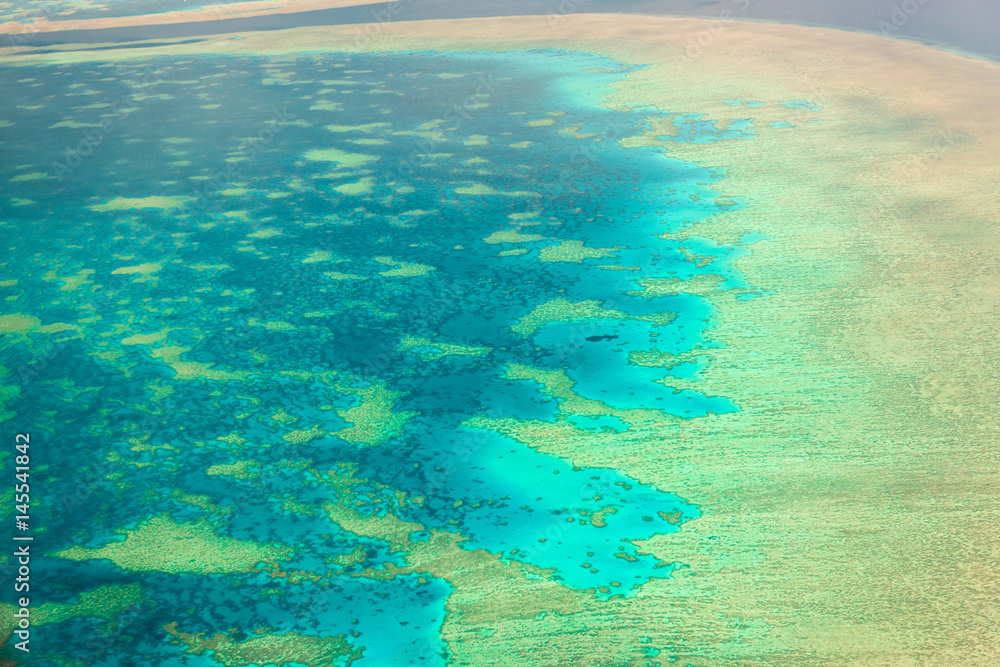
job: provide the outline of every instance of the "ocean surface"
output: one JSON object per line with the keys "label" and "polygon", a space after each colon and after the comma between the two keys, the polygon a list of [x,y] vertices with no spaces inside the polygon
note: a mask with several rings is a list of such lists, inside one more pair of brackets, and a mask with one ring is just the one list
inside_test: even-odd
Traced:
{"label": "ocean surface", "polygon": [[[297,26],[355,24],[361,34],[378,33],[386,22],[528,15],[545,16],[555,30],[562,31],[563,19],[579,13],[634,14],[704,18],[703,29],[696,39],[711,39],[731,20],[767,21],[859,31],[915,41],[996,60],[1000,58],[1000,5],[993,0],[951,0],[945,2],[926,0],[843,0],[835,3],[824,0],[389,0],[379,3],[297,13],[158,26],[139,26],[50,33],[32,33],[30,22],[20,34],[3,37],[1,44],[36,46],[57,43],[95,43],[174,38],[228,32],[283,29]],[[0,21],[31,21],[42,17],[56,24],[60,21],[146,15],[199,8],[208,5],[224,5],[243,0],[108,0],[99,4],[77,0],[13,0],[0,7]]]}
{"label": "ocean surface", "polygon": [[[519,571],[602,599],[635,594],[684,563],[661,561],[634,544],[700,517],[696,504],[607,467],[584,467],[554,454],[560,438],[594,438],[600,460],[614,461],[614,441],[646,427],[739,410],[739,397],[706,395],[697,388],[714,321],[711,297],[653,289],[711,273],[743,299],[758,296],[732,265],[757,237],[726,247],[698,237],[681,242],[660,238],[747,203],[709,187],[725,174],[670,158],[660,147],[624,148],[618,141],[647,131],[652,118],[672,120],[678,130],[668,141],[753,140],[755,103],[745,104],[747,118],[724,128],[700,116],[643,108],[613,112],[599,103],[631,69],[590,55],[541,51],[512,54],[305,55],[297,58],[164,57],[139,63],[83,63],[9,69],[0,111],[0,237],[4,258],[0,268],[0,421],[32,437],[33,600],[38,646],[31,665],[102,664],[210,665],[215,654],[271,656],[288,642],[320,664],[446,664],[449,651],[440,634],[453,584],[446,568],[415,565],[418,553],[435,548],[440,562],[481,548]],[[102,614],[80,614],[81,604],[101,598]]]}

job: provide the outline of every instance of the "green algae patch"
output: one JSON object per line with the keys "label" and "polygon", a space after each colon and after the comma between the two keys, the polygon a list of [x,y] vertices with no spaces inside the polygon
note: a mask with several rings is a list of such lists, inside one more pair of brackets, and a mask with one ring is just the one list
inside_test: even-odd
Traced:
{"label": "green algae patch", "polygon": [[357,126],[343,125],[339,125],[333,124],[325,126],[326,130],[337,133],[356,132],[369,133],[376,129],[383,127],[388,127],[390,123],[371,123]]}
{"label": "green algae patch", "polygon": [[385,277],[417,277],[426,275],[433,271],[434,267],[422,264],[414,263],[410,264],[404,264],[397,268],[379,273]]}
{"label": "green algae patch", "polygon": [[[247,223],[250,223],[250,214],[245,210],[236,210],[232,211],[227,211],[222,213],[223,216],[230,219],[237,220]],[[266,234],[268,230],[260,230]],[[267,236],[260,236],[259,238],[267,238]],[[281,235],[279,232],[274,235]]]}
{"label": "green algae patch", "polygon": [[[418,218],[434,214],[436,211],[423,209],[412,209],[402,212],[397,216],[398,220],[397,224],[407,224]],[[394,224],[393,223],[390,219],[390,224]]]}
{"label": "green algae patch", "polygon": [[281,424],[293,424],[299,420],[299,418],[291,414],[281,406],[274,413],[270,415],[270,419]]}
{"label": "green algae patch", "polygon": [[120,267],[112,271],[112,275],[129,275],[138,274],[147,275],[157,272],[163,268],[161,263],[143,263],[145,264],[125,267]]}
{"label": "green algae patch", "polygon": [[340,565],[345,567],[366,561],[368,557],[368,549],[360,545],[348,554],[340,554],[326,558],[326,562]]}
{"label": "green algae patch", "polygon": [[386,540],[393,544],[406,545],[410,543],[409,534],[416,531],[422,531],[426,528],[419,523],[403,521],[391,514],[379,515],[362,515],[352,508],[333,503],[326,503],[322,506],[330,519],[345,530],[360,536],[373,537]]}
{"label": "green algae patch", "polygon": [[169,333],[178,329],[173,327],[166,327],[157,332],[149,334],[134,334],[122,340],[120,344],[126,346],[133,345],[147,345],[163,341],[168,337]]}
{"label": "green algae patch", "polygon": [[126,536],[123,541],[116,541],[99,548],[74,547],[51,555],[77,561],[107,559],[122,569],[139,572],[162,572],[174,574],[202,574],[250,572],[261,562],[273,562],[289,558],[293,552],[292,548],[245,541],[218,535],[203,521],[188,523],[176,523],[166,515],[160,515],[144,522],[134,529],[115,531]]}
{"label": "green algae patch", "polygon": [[179,346],[167,346],[152,350],[151,356],[160,359],[176,371],[176,379],[189,380],[202,378],[216,381],[245,380],[253,374],[248,371],[225,371],[214,369],[212,363],[185,361],[181,357],[192,349]]}
{"label": "green algae patch", "polygon": [[282,436],[282,439],[291,444],[304,444],[316,438],[331,434],[327,431],[320,429],[318,424],[308,429],[296,429]]}
{"label": "green algae patch", "polygon": [[374,187],[375,179],[370,177],[365,177],[356,182],[344,184],[333,188],[334,190],[343,194],[352,195],[361,195],[371,193]]}
{"label": "green algae patch", "polygon": [[578,139],[586,139],[600,136],[599,133],[589,132],[580,132],[580,128],[584,125],[581,122],[558,130],[558,134],[566,134]]}
{"label": "green algae patch", "polygon": [[93,281],[89,280],[89,276],[96,272],[91,269],[83,269],[72,275],[59,277],[55,276],[55,272],[50,272],[43,278],[48,281],[51,276],[62,283],[60,287],[60,291],[73,291],[85,284],[93,284]]}
{"label": "green algae patch", "polygon": [[17,314],[0,315],[0,332],[8,333],[24,331],[36,328],[41,326],[41,320],[34,316],[17,313]]}
{"label": "green algae patch", "polygon": [[403,426],[418,413],[406,411],[397,412],[393,410],[396,400],[404,393],[386,388],[384,384],[374,384],[368,387],[341,389],[343,391],[357,395],[360,400],[360,404],[351,408],[336,411],[341,418],[354,425],[335,433],[339,438],[364,446],[372,446],[381,444],[389,438],[402,434]]}
{"label": "green algae patch", "polygon": [[539,260],[545,262],[563,262],[580,263],[585,259],[606,257],[613,253],[615,249],[607,248],[591,248],[583,246],[583,241],[577,240],[564,240],[558,245],[543,247],[539,253]]}
{"label": "green algae patch", "polygon": [[392,142],[387,140],[378,138],[361,138],[359,139],[352,139],[347,142],[360,145],[372,145],[377,146],[386,145]]}
{"label": "green algae patch", "polygon": [[269,331],[294,331],[299,329],[294,325],[287,322],[278,320],[274,321],[263,321],[256,318],[249,318],[247,324],[251,326],[261,327]]}
{"label": "green algae patch", "polygon": [[510,328],[515,332],[525,336],[533,334],[541,327],[552,322],[574,322],[597,318],[606,319],[624,319],[628,316],[623,312],[616,310],[604,308],[599,300],[589,300],[578,302],[572,302],[563,298],[558,298],[551,301],[538,305],[527,315],[519,319],[517,323]]}
{"label": "green algae patch", "polygon": [[179,489],[173,489],[170,496],[180,502],[204,509],[214,514],[229,514],[230,510],[221,508],[212,502],[212,498],[208,495],[196,494],[189,494]]}
{"label": "green algae patch", "polygon": [[223,436],[219,436],[216,440],[226,443],[235,447],[240,447],[249,441],[235,432]]}
{"label": "green algae patch", "polygon": [[596,267],[602,270],[613,271],[640,271],[642,267],[638,266],[626,266],[620,265],[607,264],[603,265],[599,265]]}
{"label": "green algae patch", "polygon": [[436,360],[448,355],[469,356],[481,356],[489,353],[491,348],[480,346],[469,346],[439,342],[427,338],[410,336],[405,336],[397,347],[401,351],[415,350],[421,356],[427,359]]}
{"label": "green algae patch", "polygon": [[494,232],[482,240],[488,244],[513,243],[526,243],[544,240],[544,236],[537,234],[523,234],[515,230],[505,230]]}
{"label": "green algae patch", "polygon": [[[31,624],[35,626],[60,623],[75,618],[98,618],[108,621],[113,621],[129,607],[142,601],[143,590],[137,583],[127,585],[106,585],[89,592],[81,592],[76,603],[45,603],[31,610]],[[6,643],[18,625],[14,615],[16,605],[3,603],[0,607],[0,643]]]}
{"label": "green algae patch", "polygon": [[[656,349],[650,350],[634,350],[629,353],[628,358],[628,362],[633,365],[657,368],[661,368],[667,371],[678,365],[695,362],[700,358],[706,357],[708,355],[698,355],[692,352],[688,352],[679,354],[674,354],[667,352],[662,352]],[[676,379],[671,378],[671,382],[676,382]]]}
{"label": "green algae patch", "polygon": [[206,474],[210,476],[219,476],[228,477],[241,480],[251,480],[259,478],[260,474],[259,463],[251,460],[241,460],[231,464],[219,464],[211,466],[206,470]]}
{"label": "green algae patch", "polygon": [[117,197],[104,204],[92,205],[87,208],[96,212],[104,212],[122,210],[145,209],[153,209],[168,210],[180,207],[192,199],[184,196],[151,196],[149,197],[139,198]]}
{"label": "green algae patch", "polygon": [[307,264],[326,262],[334,260],[334,256],[332,252],[325,250],[315,250],[309,254],[306,258],[302,260],[302,263]]}
{"label": "green algae patch", "polygon": [[305,158],[312,161],[319,161],[336,162],[340,167],[349,168],[356,168],[364,166],[369,163],[380,159],[379,157],[367,154],[353,153],[334,148],[328,149],[315,149],[308,151],[304,154]]}
{"label": "green algae patch", "polygon": [[245,639],[238,639],[226,634],[218,633],[209,637],[203,633],[191,634],[178,631],[178,623],[174,622],[164,626],[164,630],[181,643],[187,646],[186,653],[196,655],[209,654],[216,661],[228,667],[242,667],[248,665],[272,665],[279,667],[304,664],[313,667],[329,667],[349,665],[363,655],[363,648],[353,648],[348,642],[345,635],[326,637],[303,635],[293,632],[281,634],[270,633],[263,629],[255,630],[255,634]]}
{"label": "green algae patch", "polygon": [[580,397],[574,390],[575,383],[562,369],[552,370],[541,369],[519,364],[510,364],[502,377],[513,380],[531,380],[541,385],[544,393],[554,398],[561,399],[560,410],[578,414],[604,414],[612,412],[605,406],[597,401]]}
{"label": "green algae patch", "polygon": [[522,443],[533,448],[548,451],[552,445],[573,442],[601,442],[599,436],[578,429],[564,419],[554,423],[537,420],[524,420],[513,418],[497,418],[493,419],[477,415],[461,423],[464,428],[489,430]]}
{"label": "green algae patch", "polygon": [[676,277],[664,278],[641,278],[636,281],[642,289],[627,293],[649,299],[680,294],[693,294],[699,296],[707,296],[717,294],[719,285],[726,279],[722,276],[715,274],[699,274],[688,280],[682,280]]}
{"label": "green algae patch", "polygon": [[390,257],[381,256],[373,258],[379,263],[397,267],[379,274],[385,277],[416,277],[426,275],[436,268],[432,266],[416,263],[410,263],[394,260]]}
{"label": "green algae patch", "polygon": [[[0,366],[0,423],[4,422],[15,417],[18,413],[7,410],[7,404],[21,395],[21,385],[5,384],[3,381],[8,372],[4,367]],[[3,507],[9,508],[13,507],[13,492],[12,487],[0,494],[0,501]],[[4,562],[0,560],[0,566]]]}
{"label": "green algae patch", "polygon": [[343,280],[363,280],[367,279],[366,276],[359,275],[334,271],[329,272],[324,272],[323,275],[334,280],[342,281]]}
{"label": "green algae patch", "polygon": [[48,129],[63,128],[75,129],[92,128],[98,128],[102,125],[91,123],[83,123],[69,120],[65,120],[48,126]]}
{"label": "green algae patch", "polygon": [[38,180],[46,178],[49,174],[46,172],[30,172],[32,173],[21,174],[10,179],[10,182],[20,182]]}
{"label": "green algae patch", "polygon": [[129,607],[142,601],[143,590],[139,584],[111,585],[101,587],[92,591],[80,593],[77,603],[44,603],[32,612],[32,623],[38,625],[62,622],[73,618],[82,617],[101,618],[110,621],[116,618]]}
{"label": "green algae patch", "polygon": [[490,186],[480,183],[476,183],[471,185],[459,187],[455,189],[456,194],[477,195],[490,195],[501,194],[499,192]]}
{"label": "green algae patch", "polygon": [[275,228],[264,228],[251,233],[247,235],[248,238],[265,239],[282,236],[286,236],[282,230]]}
{"label": "green algae patch", "polygon": [[340,103],[328,100],[319,100],[308,108],[310,110],[333,111],[341,111],[344,106]]}

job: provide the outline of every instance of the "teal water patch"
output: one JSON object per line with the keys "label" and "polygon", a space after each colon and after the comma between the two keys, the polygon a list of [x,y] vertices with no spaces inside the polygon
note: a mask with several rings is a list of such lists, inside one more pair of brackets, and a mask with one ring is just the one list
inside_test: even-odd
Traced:
{"label": "teal water patch", "polygon": [[745,139],[754,136],[751,130],[753,119],[734,119],[725,130],[719,129],[717,120],[708,119],[704,114],[690,113],[681,113],[676,116],[673,121],[676,131],[674,135],[666,135],[657,137],[663,141],[676,141],[700,144],[739,139]]}
{"label": "teal water patch", "polygon": [[818,111],[823,109],[815,103],[804,100],[791,100],[782,102],[782,104],[788,108],[801,109],[813,111]]}
{"label": "teal water patch", "polygon": [[[438,437],[418,452],[421,489],[434,488],[434,495],[422,504],[402,506],[397,511],[401,517],[429,526],[450,525],[466,537],[465,549],[484,548],[506,559],[554,570],[550,576],[570,587],[593,591],[600,599],[616,595],[632,596],[649,579],[666,577],[678,566],[639,552],[632,542],[673,530],[675,524],[701,516],[698,510],[673,494],[663,492],[609,469],[578,469],[560,458],[537,452],[523,444],[487,430],[461,429],[449,433],[435,424],[426,427]],[[408,488],[408,480],[400,480],[401,487]]]}
{"label": "teal water patch", "polygon": [[[678,530],[699,508],[673,494],[609,468],[581,468],[486,425],[578,426],[597,439],[631,428],[626,415],[578,415],[541,379],[513,379],[514,367],[568,379],[575,394],[615,410],[657,410],[669,421],[737,410],[737,399],[673,388],[670,381],[696,382],[705,359],[653,366],[633,364],[636,355],[680,355],[713,346],[711,300],[691,294],[652,297],[648,282],[721,275],[721,289],[751,289],[733,263],[750,250],[689,236],[682,243],[661,238],[748,202],[717,203],[719,171],[675,160],[656,147],[624,149],[619,142],[649,129],[650,108],[614,111],[598,106],[612,84],[634,69],[592,56],[538,52],[522,54],[311,55],[301,59],[161,58],[134,70],[106,63],[25,68],[0,107],[0,145],[1,221],[10,252],[0,283],[13,333],[0,341],[5,400],[11,426],[39,439],[38,480],[58,500],[32,509],[47,533],[34,567],[39,576],[37,603],[70,601],[82,591],[109,584],[138,582],[144,592],[128,652],[162,664],[198,664],[203,659],[166,640],[166,625],[189,635],[243,635],[268,626],[276,634],[342,640],[361,655],[354,664],[446,664],[449,655],[438,635],[453,583],[431,575],[400,574],[432,531],[453,533],[459,550],[482,549],[511,563],[513,576],[540,576],[599,597],[631,594],[680,565],[640,553],[634,542]],[[170,573],[53,555],[77,547],[99,549],[161,515],[247,545],[270,545],[283,555],[232,571]],[[87,619],[44,625],[50,644],[74,659],[97,663],[87,640],[104,631]],[[709,142],[753,138],[748,125],[720,129],[703,115],[660,112],[683,131],[671,141]]]}
{"label": "teal water patch", "polygon": [[[648,351],[658,345],[660,338],[675,341],[673,346],[663,346],[672,354],[691,351],[698,343],[704,324],[699,312],[687,312],[674,305],[678,313],[677,319],[669,325],[658,327],[652,323],[640,321],[594,321],[583,324],[550,324],[533,338],[538,346],[558,352],[555,359],[575,383],[574,389],[577,394],[617,409],[656,409],[671,415],[693,418],[708,414],[733,412],[739,410],[732,401],[723,397],[711,397],[686,389],[679,391],[661,382],[667,369],[632,365],[628,364],[629,352]],[[586,333],[595,332],[578,342],[580,326],[586,326]]]}
{"label": "teal water patch", "polygon": [[753,134],[753,127],[754,119],[750,119],[734,119],[729,126],[729,131],[744,134]]}
{"label": "teal water patch", "polygon": [[770,128],[781,129],[793,128],[797,125],[784,121],[773,122],[768,124]]}

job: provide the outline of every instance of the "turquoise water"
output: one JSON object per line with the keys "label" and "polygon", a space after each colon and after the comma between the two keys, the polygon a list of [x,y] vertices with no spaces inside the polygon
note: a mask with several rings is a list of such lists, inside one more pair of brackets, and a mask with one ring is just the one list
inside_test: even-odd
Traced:
{"label": "turquoise water", "polygon": [[[711,346],[712,305],[694,294],[645,297],[642,281],[717,274],[722,288],[753,295],[732,262],[750,251],[693,237],[679,243],[659,237],[744,203],[718,204],[709,185],[723,174],[669,158],[659,148],[623,149],[617,142],[646,130],[653,110],[611,111],[597,105],[629,68],[597,57],[551,52],[523,54],[312,55],[295,59],[161,58],[139,68],[97,63],[20,69],[0,109],[4,196],[0,203],[6,259],[0,278],[6,313],[37,317],[41,326],[2,338],[7,425],[38,441],[35,482],[47,490],[36,506],[38,601],[68,602],[103,585],[138,582],[145,601],[99,664],[128,665],[127,655],[148,655],[149,664],[214,664],[167,641],[166,624],[193,635],[272,628],[271,632],[344,638],[364,652],[354,665],[444,664],[450,651],[439,637],[452,584],[429,574],[399,574],[411,547],[398,536],[350,532],[328,518],[323,504],[338,504],[362,516],[391,516],[422,525],[406,539],[417,545],[435,531],[456,533],[462,550],[480,549],[545,570],[547,578],[603,599],[632,594],[681,565],[639,553],[634,542],[675,530],[701,514],[695,504],[609,468],[584,468],[482,425],[496,420],[569,427],[608,438],[633,428],[627,410],[656,410],[669,420],[738,411],[737,399],[691,389],[707,358],[639,366],[636,354],[684,355]],[[136,572],[101,559],[76,561],[52,555],[75,546],[98,548],[122,538],[119,532],[163,514],[177,523],[205,520],[219,536],[292,548],[280,569],[319,575],[299,580],[258,572],[203,575]],[[92,619],[76,619],[38,627],[39,637],[70,659],[94,660],[88,638],[112,631]],[[676,142],[753,138],[750,120],[721,130],[701,115],[680,114]],[[554,303],[595,304],[615,317],[558,315],[527,328],[533,313]],[[539,378],[567,377],[575,394],[607,414],[579,414]],[[54,655],[31,657],[33,665],[59,665]],[[533,368],[531,380],[511,377],[514,368]]]}
{"label": "turquoise water", "polygon": [[700,144],[714,143],[736,139],[745,139],[754,137],[753,119],[733,119],[726,129],[720,130],[717,126],[718,120],[707,118],[704,114],[690,113],[682,113],[676,115],[673,120],[673,124],[676,129],[675,134],[661,136],[657,138],[663,141],[676,141]]}
{"label": "turquoise water", "polygon": [[[540,347],[559,351],[558,360],[571,379],[575,381],[575,391],[579,395],[619,409],[655,409],[671,415],[693,418],[712,413],[735,412],[738,408],[728,398],[710,397],[691,390],[680,390],[655,382],[665,376],[666,368],[635,366],[628,363],[629,352],[656,349],[673,354],[690,351],[701,339],[708,309],[695,309],[693,304],[683,304],[679,298],[671,304],[679,317],[665,327],[642,321],[617,321],[592,327],[603,336],[612,336],[612,340],[567,345],[563,341],[572,340],[577,324],[552,324],[533,338]],[[651,336],[655,333],[660,335],[655,339]]]}
{"label": "turquoise water", "polygon": [[787,108],[800,109],[812,111],[818,111],[823,108],[817,104],[806,100],[791,100],[789,101],[782,102]]}

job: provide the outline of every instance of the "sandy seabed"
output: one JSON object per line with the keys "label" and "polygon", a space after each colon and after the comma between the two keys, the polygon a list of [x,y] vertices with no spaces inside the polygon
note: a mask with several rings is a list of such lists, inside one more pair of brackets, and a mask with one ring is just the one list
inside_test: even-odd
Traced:
{"label": "sandy seabed", "polygon": [[[711,333],[727,347],[703,351],[713,357],[699,390],[734,398],[741,412],[707,417],[615,441],[615,468],[699,504],[705,516],[644,545],[662,559],[690,564],[667,580],[650,582],[635,598],[598,602],[589,596],[510,595],[493,575],[495,565],[463,556],[464,582],[451,597],[444,633],[460,665],[646,664],[635,656],[643,636],[655,637],[662,652],[653,662],[703,667],[723,665],[1000,665],[999,503],[1000,429],[995,408],[1000,372],[1000,119],[1000,65],[905,42],[827,29],[730,21],[712,35],[701,20],[576,14],[567,16],[386,23],[358,35],[359,27],[300,28],[280,33],[251,33],[163,49],[62,53],[3,58],[4,64],[139,58],[166,54],[413,50],[484,51],[548,48],[581,50],[651,67],[627,76],[607,102],[611,107],[642,103],[727,121],[752,114],[763,122],[807,117],[773,110],[782,101],[804,99],[822,106],[818,120],[787,132],[763,131],[751,141],[683,145],[656,139],[671,130],[663,125],[633,144],[661,145],[674,157],[726,170],[719,196],[749,198],[747,208],[723,214],[686,232],[731,244],[751,231],[768,235],[738,266],[765,297],[741,302],[705,282],[648,284],[658,294],[701,290],[713,299],[720,325]],[[581,466],[608,465],[606,454],[575,441],[533,443]],[[767,112],[727,105],[721,100],[763,100]]]}

